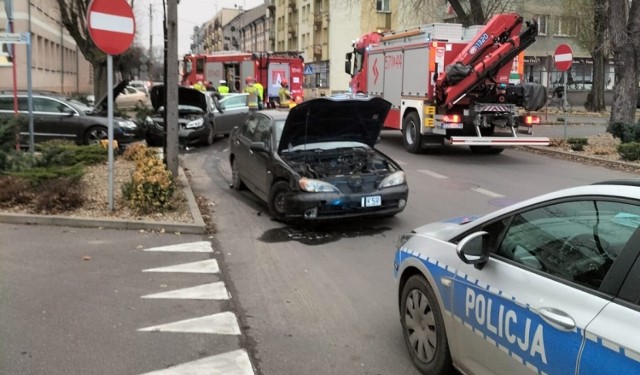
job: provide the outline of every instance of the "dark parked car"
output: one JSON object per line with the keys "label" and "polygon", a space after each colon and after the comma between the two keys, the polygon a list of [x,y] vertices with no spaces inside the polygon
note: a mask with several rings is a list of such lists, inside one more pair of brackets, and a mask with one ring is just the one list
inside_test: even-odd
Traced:
{"label": "dark parked car", "polygon": [[237,189],[247,187],[261,199],[266,202],[273,217],[277,219],[297,219],[316,220],[370,215],[389,216],[397,214],[405,208],[408,196],[408,188],[404,173],[399,165],[374,147],[391,104],[383,99],[365,96],[342,95],[315,99],[300,104],[289,111],[275,110],[257,111],[246,122],[232,132],[230,139],[230,161],[233,179],[232,186]]}
{"label": "dark parked car", "polygon": [[[214,124],[213,100],[210,95],[194,89],[180,86],[178,89],[178,118],[179,125],[178,136],[180,145],[189,145],[201,143],[208,144],[212,144],[215,137]],[[151,88],[150,97],[154,112],[146,121],[147,123],[146,140],[147,144],[154,147],[163,145],[165,136],[164,113],[164,101],[165,89],[164,85],[156,85]]]}
{"label": "dark parked car", "polygon": [[[51,94],[35,93],[32,95],[33,106],[34,139],[36,143],[56,139],[64,139],[72,141],[78,144],[87,144],[96,143],[108,137],[108,120],[105,112],[99,109],[93,110],[72,100],[68,100],[59,94]],[[143,130],[130,120],[122,118],[114,117],[113,122],[114,138],[121,146],[143,138]],[[0,116],[8,117],[14,115],[13,93],[2,92],[0,96]],[[28,94],[21,91],[18,95],[19,114],[29,116],[28,105]],[[21,145],[28,145],[29,137],[29,129],[25,127],[21,132]],[[118,86],[113,90],[117,93],[122,88]],[[107,108],[105,104],[99,108]]]}

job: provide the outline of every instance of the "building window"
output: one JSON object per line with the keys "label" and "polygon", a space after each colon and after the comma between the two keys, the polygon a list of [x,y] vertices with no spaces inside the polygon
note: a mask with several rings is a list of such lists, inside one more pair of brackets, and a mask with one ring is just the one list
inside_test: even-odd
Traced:
{"label": "building window", "polygon": [[534,17],[536,18],[535,19],[538,24],[538,34],[541,35],[547,35],[548,31],[548,22],[549,16],[547,15],[538,15]]}
{"label": "building window", "polygon": [[557,22],[557,28],[555,34],[557,36],[575,36],[577,32],[577,23],[575,18],[565,17],[558,17]]}
{"label": "building window", "polygon": [[376,0],[376,11],[379,12],[389,12],[390,10],[390,4],[389,6],[390,0]]}

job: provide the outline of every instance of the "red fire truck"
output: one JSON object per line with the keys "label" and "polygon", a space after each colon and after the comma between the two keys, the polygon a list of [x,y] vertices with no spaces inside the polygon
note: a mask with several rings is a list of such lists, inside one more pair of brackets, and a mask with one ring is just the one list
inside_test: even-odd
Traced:
{"label": "red fire truck", "polygon": [[466,28],[459,24],[428,24],[413,29],[396,32],[366,34],[354,42],[352,52],[346,54],[345,71],[352,76],[350,87],[352,92],[380,96],[394,104],[385,122],[385,127],[402,130],[404,147],[410,152],[417,153],[432,145],[468,145],[474,153],[500,153],[504,146],[537,145],[548,145],[548,137],[518,137],[517,127],[524,126],[531,135],[531,125],[540,122],[539,117],[528,114],[541,108],[546,101],[546,88],[534,83],[514,83],[510,80],[514,64],[522,63],[521,53],[534,42],[537,35],[537,24],[526,22],[523,32],[523,18],[516,14],[497,14],[485,25]]}
{"label": "red fire truck", "polygon": [[304,64],[302,56],[297,52],[257,52],[253,53],[234,51],[221,51],[209,54],[193,54],[185,55],[183,59],[183,66],[182,85],[191,86],[200,80],[204,83],[211,81],[217,88],[220,80],[226,80],[231,92],[240,92],[244,89],[246,76],[251,76],[263,85],[265,90],[264,97],[267,104],[274,105],[278,102],[278,93],[283,79],[288,80],[292,97],[303,96],[303,74]]}

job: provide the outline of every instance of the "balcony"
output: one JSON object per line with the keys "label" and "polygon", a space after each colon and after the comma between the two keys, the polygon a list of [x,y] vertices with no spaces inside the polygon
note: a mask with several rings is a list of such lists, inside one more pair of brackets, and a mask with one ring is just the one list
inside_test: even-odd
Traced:
{"label": "balcony", "polygon": [[295,9],[297,5],[297,0],[288,0],[288,5],[291,9]]}
{"label": "balcony", "polygon": [[323,49],[321,44],[314,44],[313,47],[313,54],[315,58],[316,56],[316,60],[322,57],[322,55]]}
{"label": "balcony", "polygon": [[375,18],[375,20],[377,28],[381,29],[386,31],[391,29],[391,13],[389,12],[384,12],[386,13],[379,12],[381,13],[376,13]]}
{"label": "balcony", "polygon": [[314,11],[314,16],[313,21],[315,26],[319,26],[322,25],[323,15],[324,14],[320,11],[316,11],[315,13]]}
{"label": "balcony", "polygon": [[297,25],[293,23],[289,23],[288,26],[288,33],[292,35],[296,35],[297,33]]}

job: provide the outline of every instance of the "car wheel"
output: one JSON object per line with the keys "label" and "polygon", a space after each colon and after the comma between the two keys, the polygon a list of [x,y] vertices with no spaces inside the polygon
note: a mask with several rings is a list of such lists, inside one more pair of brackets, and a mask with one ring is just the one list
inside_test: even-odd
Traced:
{"label": "car wheel", "polygon": [[406,150],[412,153],[420,153],[422,150],[421,140],[420,125],[420,120],[418,114],[415,112],[411,112],[404,118],[403,123],[402,129],[403,139],[403,144]]}
{"label": "car wheel", "polygon": [[246,187],[240,176],[238,169],[237,163],[234,158],[231,160],[232,178],[232,182],[231,187],[236,190],[242,190]]}
{"label": "car wheel", "polygon": [[502,153],[505,149],[500,147],[484,146],[469,146],[470,149],[472,153],[477,154],[481,154],[494,155]]}
{"label": "car wheel", "polygon": [[86,131],[84,135],[84,145],[96,144],[100,142],[101,140],[108,139],[108,128],[101,126],[93,126]]}
{"label": "car wheel", "polygon": [[291,192],[291,189],[288,182],[284,181],[278,181],[271,187],[269,195],[269,199],[268,204],[270,213],[275,219],[279,220],[283,220],[285,217],[285,199],[287,194]]}
{"label": "car wheel", "polygon": [[215,125],[213,124],[212,123],[209,127],[209,131],[206,140],[206,144],[208,145],[212,145],[214,141],[215,137]]}
{"label": "car wheel", "polygon": [[152,137],[147,136],[145,139],[146,142],[149,147],[162,147],[162,141],[159,141],[155,139]]}
{"label": "car wheel", "polygon": [[424,277],[416,275],[408,279],[402,290],[400,311],[404,339],[414,365],[424,374],[450,374],[453,370],[452,362],[447,340],[443,318],[434,292]]}

